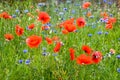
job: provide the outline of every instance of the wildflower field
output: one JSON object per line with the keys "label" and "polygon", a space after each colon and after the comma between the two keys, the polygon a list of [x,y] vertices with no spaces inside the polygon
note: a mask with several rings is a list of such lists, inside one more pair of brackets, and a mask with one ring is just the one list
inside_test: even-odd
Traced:
{"label": "wildflower field", "polygon": [[103,0],[101,4],[101,0],[94,2],[94,0],[77,0],[72,3],[71,0],[67,0],[66,2],[60,2],[58,5],[54,0],[50,0],[46,3],[41,3],[43,2],[37,3],[31,0],[17,1],[17,0],[12,3],[4,2],[0,2],[0,80],[120,80],[120,13],[119,9],[114,2],[109,2],[113,0]]}

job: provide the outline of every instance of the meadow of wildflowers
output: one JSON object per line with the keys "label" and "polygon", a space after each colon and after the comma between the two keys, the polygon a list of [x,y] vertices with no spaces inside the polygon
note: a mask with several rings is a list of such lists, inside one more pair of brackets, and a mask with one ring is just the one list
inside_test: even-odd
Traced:
{"label": "meadow of wildflowers", "polygon": [[19,1],[19,0],[10,4],[6,2],[1,2],[0,5],[0,80],[119,80],[120,78],[120,15],[119,8],[116,7],[116,3],[112,2],[112,0],[103,0],[101,5],[100,0],[96,2],[93,0],[77,0],[73,3],[69,0],[64,3],[61,2],[58,6],[54,0],[48,0],[49,3],[36,3],[31,0]]}

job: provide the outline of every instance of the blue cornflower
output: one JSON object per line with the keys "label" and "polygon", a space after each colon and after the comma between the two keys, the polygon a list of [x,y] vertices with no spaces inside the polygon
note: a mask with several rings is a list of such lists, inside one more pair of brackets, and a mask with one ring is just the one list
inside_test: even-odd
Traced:
{"label": "blue cornflower", "polygon": [[24,10],[24,13],[28,13],[29,12],[26,8],[26,10]]}
{"label": "blue cornflower", "polygon": [[71,12],[72,14],[76,14],[74,13],[77,11],[73,10]]}
{"label": "blue cornflower", "polygon": [[45,3],[38,3],[38,6],[45,6]]}
{"label": "blue cornflower", "polygon": [[107,53],[107,55],[106,53],[107,57],[111,57],[111,53]]}
{"label": "blue cornflower", "polygon": [[59,15],[64,15],[64,12],[59,12]]}
{"label": "blue cornflower", "polygon": [[55,56],[59,55],[56,53],[51,54],[54,56]]}
{"label": "blue cornflower", "polygon": [[15,11],[15,12],[19,13],[20,12],[17,8]]}
{"label": "blue cornflower", "polygon": [[120,59],[120,55],[117,55],[116,58]]}
{"label": "blue cornflower", "polygon": [[23,53],[27,53],[29,51],[25,49],[24,51],[23,49]]}
{"label": "blue cornflower", "polygon": [[75,6],[79,6],[81,5],[76,3]]}
{"label": "blue cornflower", "polygon": [[89,37],[93,36],[91,35],[93,34],[88,34]]}
{"label": "blue cornflower", "polygon": [[49,26],[44,28],[46,29],[44,30],[49,30]]}
{"label": "blue cornflower", "polygon": [[72,2],[69,0],[67,0],[66,3],[70,4]]}
{"label": "blue cornflower", "polygon": [[46,47],[43,47],[42,50],[45,51],[46,51]]}
{"label": "blue cornflower", "polygon": [[47,56],[49,54],[47,52],[43,52],[42,54],[43,56]]}
{"label": "blue cornflower", "polygon": [[51,24],[49,23],[46,24],[50,27],[51,27]]}
{"label": "blue cornflower", "polygon": [[110,33],[106,32],[105,31],[105,35],[108,35]]}
{"label": "blue cornflower", "polygon": [[31,30],[27,27],[29,26],[26,26],[26,30]]}
{"label": "blue cornflower", "polygon": [[70,19],[74,17],[72,16],[69,17]]}
{"label": "blue cornflower", "polygon": [[100,18],[100,21],[103,22],[103,18]]}
{"label": "blue cornflower", "polygon": [[51,25],[52,24],[48,23],[44,25],[47,26],[51,27]]}
{"label": "blue cornflower", "polygon": [[30,64],[30,60],[28,58],[25,62],[25,64]]}
{"label": "blue cornflower", "polygon": [[100,18],[100,21],[103,22],[107,22],[108,20],[109,19]]}
{"label": "blue cornflower", "polygon": [[63,16],[61,19],[62,20],[64,20]]}
{"label": "blue cornflower", "polygon": [[103,33],[100,31],[98,31],[97,34],[101,35]]}
{"label": "blue cornflower", "polygon": [[117,68],[117,72],[119,72],[120,74],[120,68]]}
{"label": "blue cornflower", "polygon": [[67,8],[63,8],[64,11],[67,11]]}
{"label": "blue cornflower", "polygon": [[54,33],[57,33],[57,30],[53,30]]}
{"label": "blue cornflower", "polygon": [[20,65],[23,61],[24,60],[19,60]]}
{"label": "blue cornflower", "polygon": [[110,14],[110,17],[113,17],[113,14]]}
{"label": "blue cornflower", "polygon": [[38,3],[38,6],[42,6],[42,3]]}
{"label": "blue cornflower", "polygon": [[108,2],[109,5],[112,5],[112,2]]}
{"label": "blue cornflower", "polygon": [[86,15],[86,12],[81,13],[84,15]]}
{"label": "blue cornflower", "polygon": [[93,14],[91,17],[90,15],[90,18],[94,18]]}
{"label": "blue cornflower", "polygon": [[94,26],[93,24],[92,28],[96,28],[95,24]]}
{"label": "blue cornflower", "polygon": [[13,13],[12,18],[16,18],[16,15],[14,14]]}
{"label": "blue cornflower", "polygon": [[107,23],[108,21],[108,19],[105,19],[104,22]]}
{"label": "blue cornflower", "polygon": [[106,3],[107,1],[108,0],[104,0],[102,1]]}
{"label": "blue cornflower", "polygon": [[57,8],[56,7],[55,12],[58,12],[60,10]]}

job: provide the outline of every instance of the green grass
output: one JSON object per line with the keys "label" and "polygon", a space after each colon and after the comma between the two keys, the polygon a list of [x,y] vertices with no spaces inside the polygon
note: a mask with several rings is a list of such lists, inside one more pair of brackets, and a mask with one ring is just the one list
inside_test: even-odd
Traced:
{"label": "green grass", "polygon": [[[10,15],[15,14],[17,17],[11,20],[7,20],[2,18],[0,18],[0,80],[119,80],[120,76],[120,72],[117,72],[117,68],[120,68],[120,60],[116,58],[116,55],[120,54],[120,40],[118,40],[120,37],[120,23],[119,18],[115,24],[114,23],[114,28],[111,30],[106,30],[105,28],[105,24],[99,21],[101,17],[100,16],[100,12],[105,11],[114,15],[112,16],[118,18],[119,14],[117,14],[117,8],[115,8],[115,4],[111,5],[107,5],[106,9],[97,4],[99,3],[93,4],[90,8],[90,9],[94,18],[87,18],[83,13],[88,11],[81,8],[82,1],[76,2],[73,4],[67,4],[69,3],[62,4],[55,6],[53,2],[49,5],[45,7],[39,7],[38,8],[37,3],[33,3],[30,1],[25,1],[23,2],[13,2],[15,3],[10,6],[6,3],[7,4],[0,3],[0,13],[3,11],[7,11]],[[97,50],[101,52],[102,52],[103,56],[104,56],[108,53],[111,48],[115,49],[116,53],[110,57],[107,57],[100,62],[99,64],[87,65],[80,65],[76,64],[76,61],[70,61],[69,50],[70,47],[72,47],[76,50],[75,55],[78,56],[83,53],[84,53],[81,49],[82,45],[86,44],[90,46],[93,50]],[[57,25],[62,22],[61,17],[65,20],[69,19],[70,16],[74,17],[75,19],[79,17],[84,17],[86,20],[88,25],[87,25],[83,28],[78,29],[78,32],[74,33],[69,33],[68,35],[62,34],[61,29],[58,28]],[[47,12],[51,17],[50,23],[52,25],[50,30],[44,31],[40,31],[41,26],[42,26],[41,22],[37,21],[37,16],[36,9]],[[61,49],[57,54],[57,56],[53,56],[54,52],[53,51],[55,44],[49,45],[46,42],[44,38],[47,36],[51,38],[54,36],[58,36],[60,39],[64,44]],[[27,37],[32,35],[33,34],[34,34],[42,36],[43,40],[39,47],[31,49],[26,45],[25,41]],[[15,33],[15,25],[18,24],[23,27],[25,28],[24,34],[20,37],[18,37]],[[11,33],[14,35],[14,39],[11,41],[6,41],[4,37],[5,33]],[[26,26],[27,26],[32,23],[36,25],[34,29],[32,31],[26,30]],[[35,16],[35,18],[31,18],[24,13],[25,8],[26,9]],[[45,56],[42,55],[43,50],[41,49],[45,47],[47,52],[49,52],[49,55]],[[18,14],[14,11],[18,8],[21,12],[21,14]],[[30,64],[25,64],[25,60],[28,60],[26,59],[30,59]],[[61,16],[57,14],[60,12],[64,12],[65,14]],[[97,35],[98,31],[102,31],[102,35]],[[21,65],[18,61],[23,59],[23,63]],[[76,10],[75,14],[70,13],[72,10]],[[29,52],[25,53],[22,51],[26,49]],[[67,11],[63,11],[63,7],[68,9]],[[88,34],[92,34],[92,37],[88,37]],[[56,7],[58,9],[58,12],[55,12]],[[105,35],[105,31],[106,32],[110,33],[107,35]],[[75,6],[75,4],[80,4],[80,6]],[[34,6],[34,8],[30,8],[30,6]],[[95,29],[91,27],[96,26]],[[93,7],[96,6],[97,8]],[[54,31],[51,33],[49,32]]]}

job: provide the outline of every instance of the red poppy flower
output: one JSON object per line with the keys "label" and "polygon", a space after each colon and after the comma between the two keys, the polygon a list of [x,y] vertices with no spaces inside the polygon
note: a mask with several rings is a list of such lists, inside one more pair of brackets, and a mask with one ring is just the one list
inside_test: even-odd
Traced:
{"label": "red poppy flower", "polygon": [[102,60],[102,53],[98,51],[96,51],[92,53],[92,61],[97,64],[98,63]]}
{"label": "red poppy flower", "polygon": [[76,26],[72,24],[65,24],[64,27],[68,32],[72,32],[76,30]]}
{"label": "red poppy flower", "polygon": [[87,12],[86,16],[89,17],[92,15],[91,12]]}
{"label": "red poppy flower", "polygon": [[63,29],[62,32],[64,34],[68,34],[69,32],[65,29]]}
{"label": "red poppy flower", "polygon": [[15,28],[16,34],[16,35],[20,36],[23,35],[24,31],[24,29],[18,25],[16,25],[16,30]]}
{"label": "red poppy flower", "polygon": [[75,50],[72,48],[69,49],[70,55],[70,60],[74,60],[75,58]]}
{"label": "red poppy flower", "polygon": [[40,12],[38,15],[38,20],[42,22],[44,24],[48,23],[50,20],[50,16],[45,12]]}
{"label": "red poppy flower", "polygon": [[45,37],[47,38],[45,38],[48,44],[52,44],[53,43],[51,38]]}
{"label": "red poppy flower", "polygon": [[7,12],[3,12],[0,14],[0,18],[1,17],[5,19],[11,19],[12,18]]}
{"label": "red poppy flower", "polygon": [[77,19],[76,22],[79,28],[80,27],[81,28],[85,26],[86,24],[86,22],[84,18],[81,17]]}
{"label": "red poppy flower", "polygon": [[107,24],[111,24],[112,22],[112,24],[116,22],[116,18],[110,17],[107,22]]}
{"label": "red poppy flower", "polygon": [[113,27],[112,23],[108,24],[106,24],[105,28],[108,29],[112,29]]}
{"label": "red poppy flower", "polygon": [[35,27],[34,23],[33,23],[29,25],[28,28],[28,29],[32,29],[31,30]]}
{"label": "red poppy flower", "polygon": [[87,54],[91,54],[92,50],[89,46],[85,45],[83,45],[82,48],[82,50],[86,52]]}
{"label": "red poppy flower", "polygon": [[61,26],[65,26],[67,24],[74,24],[74,18],[73,18],[66,20],[59,25]]}
{"label": "red poppy flower", "polygon": [[54,51],[55,53],[60,51],[61,46],[61,42],[57,42],[55,48],[54,46]]}
{"label": "red poppy flower", "polygon": [[88,65],[93,63],[93,62],[91,57],[84,54],[81,54],[80,56],[76,58],[77,64],[84,65]]}
{"label": "red poppy flower", "polygon": [[107,12],[101,12],[101,14],[100,15],[104,18],[108,18],[109,16]]}
{"label": "red poppy flower", "polygon": [[91,4],[90,2],[85,2],[82,6],[83,9],[87,9]]}
{"label": "red poppy flower", "polygon": [[56,42],[60,40],[58,36],[54,36],[53,35],[52,40]]}
{"label": "red poppy flower", "polygon": [[9,41],[13,39],[15,37],[13,35],[8,33],[9,34],[6,34],[4,35],[5,39]]}
{"label": "red poppy flower", "polygon": [[42,41],[42,37],[34,35],[31,36],[26,39],[26,44],[31,48],[36,48],[40,45]]}

